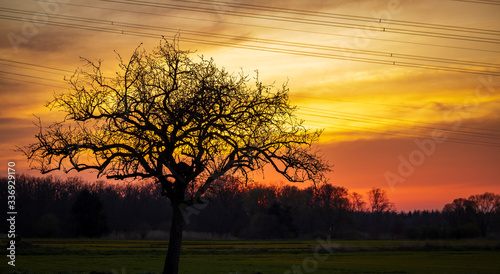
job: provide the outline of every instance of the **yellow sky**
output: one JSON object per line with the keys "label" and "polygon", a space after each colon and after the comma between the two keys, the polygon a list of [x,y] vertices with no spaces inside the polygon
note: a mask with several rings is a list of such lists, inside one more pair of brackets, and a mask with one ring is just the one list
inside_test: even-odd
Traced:
{"label": "yellow sky", "polygon": [[[262,81],[279,86],[288,80],[292,103],[298,106],[298,115],[311,127],[325,129],[321,143],[325,155],[335,166],[331,179],[333,183],[360,190],[374,186],[389,188],[385,173],[398,174],[399,156],[408,157],[419,148],[414,141],[431,138],[433,130],[443,129],[448,138],[436,148],[414,172],[393,189],[392,196],[404,209],[416,205],[435,207],[453,197],[442,190],[455,186],[454,195],[468,195],[486,191],[500,192],[500,125],[499,121],[500,99],[500,5],[473,3],[465,1],[398,0],[378,1],[156,1],[113,1],[81,0],[27,1],[3,0],[0,5],[1,32],[0,59],[0,150],[2,163],[15,160],[20,171],[26,171],[26,162],[19,153],[10,150],[17,145],[24,145],[32,141],[36,130],[32,123],[36,115],[49,124],[62,114],[48,111],[43,105],[53,94],[68,89],[63,79],[83,64],[78,58],[102,59],[111,76],[116,69],[116,51],[126,58],[140,43],[148,50],[158,45],[161,34],[170,39],[179,34],[182,48],[196,50],[195,54],[214,59],[217,64],[237,73],[242,70],[252,78],[257,68]],[[433,188],[433,198],[407,200],[408,195]]]}

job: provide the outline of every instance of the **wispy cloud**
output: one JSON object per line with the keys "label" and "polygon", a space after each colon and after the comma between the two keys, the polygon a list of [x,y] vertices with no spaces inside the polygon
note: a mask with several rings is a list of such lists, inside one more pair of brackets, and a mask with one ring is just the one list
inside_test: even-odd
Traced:
{"label": "wispy cloud", "polygon": [[[408,29],[437,32],[433,24],[470,28],[494,29],[499,25],[498,10],[482,5],[452,1],[373,1],[369,0],[347,1],[249,1],[231,0],[229,6],[222,1],[211,1],[204,4],[181,1],[155,1],[161,3],[188,5],[205,10],[163,8],[113,3],[104,1],[70,1],[59,8],[48,21],[62,25],[38,24],[36,34],[20,44],[16,53],[8,36],[9,32],[23,35],[23,26],[33,18],[27,15],[20,21],[4,20],[1,26],[0,52],[2,58],[30,64],[24,65],[0,61],[0,78],[1,92],[0,126],[2,130],[0,154],[21,159],[10,151],[13,146],[26,144],[36,132],[33,114],[41,116],[44,122],[49,123],[62,113],[48,111],[43,105],[52,98],[53,93],[68,90],[64,78],[83,65],[79,57],[104,60],[105,71],[112,75],[117,67],[115,50],[126,58],[140,43],[148,50],[158,44],[161,34],[170,39],[180,33],[182,47],[198,51],[192,56],[203,55],[232,71],[251,74],[258,68],[262,80],[277,85],[289,81],[292,103],[299,106],[299,115],[306,119],[306,124],[325,129],[322,145],[335,167],[334,180],[339,184],[359,189],[384,185],[383,172],[397,164],[398,156],[413,151],[415,138],[425,138],[423,127],[452,127],[460,117],[460,125],[449,133],[451,139],[499,142],[494,138],[485,138],[476,133],[487,131],[490,137],[498,136],[494,130],[500,127],[500,87],[474,101],[477,86],[482,83],[479,75],[400,65],[396,63],[379,64],[373,60],[391,60],[392,53],[418,57],[411,59],[398,58],[398,62],[425,64],[458,68],[469,67],[467,63],[454,64],[453,61],[499,64],[500,54],[496,44],[371,30],[370,23],[399,29],[401,33]],[[476,145],[447,142],[438,148],[421,169],[400,188],[402,193],[429,191],[443,192],[443,186],[462,188],[469,183],[495,188],[494,178],[498,178],[499,149],[495,146]],[[35,12],[44,12],[36,1],[11,1],[5,7]],[[362,20],[342,20],[299,11],[325,12],[353,16],[362,16]],[[395,20],[420,23],[420,27],[393,24]],[[336,22],[338,26],[320,24],[316,21]],[[475,33],[464,34],[458,31],[451,31],[458,35],[479,36]],[[264,9],[257,6],[278,7],[282,10]],[[240,4],[256,5],[244,10]],[[286,13],[283,8],[298,11]],[[492,76],[493,82],[498,82],[498,76]],[[473,133],[465,136],[457,131]],[[439,32],[452,32],[441,28]],[[490,67],[484,70],[499,71]],[[302,19],[294,22],[288,18]],[[350,23],[358,26],[347,28]],[[484,69],[476,64],[475,69]]]}

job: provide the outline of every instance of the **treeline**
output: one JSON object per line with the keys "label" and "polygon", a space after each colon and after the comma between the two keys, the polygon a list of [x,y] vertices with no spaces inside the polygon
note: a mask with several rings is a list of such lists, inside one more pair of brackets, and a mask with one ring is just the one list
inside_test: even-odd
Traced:
{"label": "treeline", "polygon": [[[438,239],[449,238],[500,237],[500,195],[487,193],[456,199],[441,210],[425,211],[397,212],[394,204],[390,202],[385,191],[379,188],[369,190],[366,201],[361,194],[350,191],[346,188],[329,184],[301,189],[294,186],[278,185],[245,184],[233,177],[222,177],[206,194],[202,203],[183,209],[187,231],[204,232],[241,238],[303,238],[329,235],[336,238],[355,239],[378,238]],[[22,237],[97,237],[113,235],[134,235],[146,239],[155,231],[168,231],[171,210],[167,199],[161,196],[159,186],[151,182],[112,184],[104,181],[86,182],[78,178],[61,179],[53,177],[36,177],[21,175],[16,179],[16,232]],[[0,203],[7,205],[7,179],[1,179]],[[2,233],[8,231],[7,223],[2,221]]]}

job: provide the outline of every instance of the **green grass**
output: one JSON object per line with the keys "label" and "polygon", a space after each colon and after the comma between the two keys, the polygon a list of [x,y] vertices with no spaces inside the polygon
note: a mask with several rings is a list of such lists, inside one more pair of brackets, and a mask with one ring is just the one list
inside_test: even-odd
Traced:
{"label": "green grass", "polygon": [[[500,273],[500,241],[477,240],[471,241],[406,241],[402,240],[360,241],[331,241],[339,245],[330,253],[322,249],[317,256],[322,260],[314,260],[315,250],[320,244],[316,240],[291,240],[285,241],[184,241],[181,259],[181,273],[283,273],[289,269],[293,273]],[[10,267],[5,259],[0,266],[0,273],[9,273],[15,271],[23,273],[87,273],[95,271],[125,274],[136,273],[160,273],[166,251],[167,243],[162,241],[108,240],[76,239],[28,239],[34,246],[30,248],[17,248],[16,267]],[[5,248],[1,254],[5,258]]]}

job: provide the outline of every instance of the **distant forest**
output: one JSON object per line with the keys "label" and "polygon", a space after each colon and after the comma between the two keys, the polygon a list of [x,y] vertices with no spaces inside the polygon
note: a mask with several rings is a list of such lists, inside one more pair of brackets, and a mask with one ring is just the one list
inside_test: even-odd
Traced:
{"label": "distant forest", "polygon": [[[283,186],[255,184],[246,184],[233,177],[224,177],[217,181],[204,198],[204,203],[185,208],[186,231],[205,233],[227,238],[256,239],[305,238],[330,236],[345,239],[402,238],[413,239],[500,238],[500,195],[489,193],[473,195],[468,198],[458,198],[443,206],[443,210],[398,212],[382,188],[372,188],[365,202],[359,193],[351,192],[347,188],[328,184],[300,189],[295,186]],[[167,199],[161,196],[159,186],[149,182],[115,184],[102,181],[88,182],[78,178],[61,179],[53,177],[34,177],[20,174],[16,180],[16,233],[23,237],[106,237],[148,239],[163,237],[169,228],[171,209]],[[0,203],[7,208],[7,179],[0,179]],[[8,231],[7,222],[1,222],[2,233]],[[1,213],[7,218],[5,210]]]}

